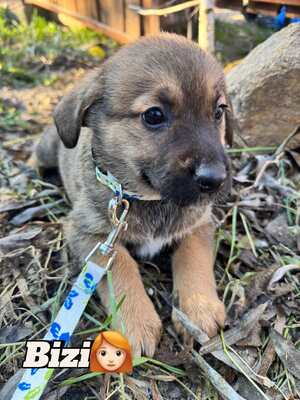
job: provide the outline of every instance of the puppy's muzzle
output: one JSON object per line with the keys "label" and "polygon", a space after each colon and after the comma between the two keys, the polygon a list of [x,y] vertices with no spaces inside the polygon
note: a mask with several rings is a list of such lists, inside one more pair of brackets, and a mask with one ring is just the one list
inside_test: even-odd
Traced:
{"label": "puppy's muzzle", "polygon": [[212,193],[216,191],[224,184],[227,177],[227,173],[225,165],[218,163],[214,165],[201,165],[197,168],[196,168],[194,173],[193,178],[197,183],[199,185],[202,192]]}

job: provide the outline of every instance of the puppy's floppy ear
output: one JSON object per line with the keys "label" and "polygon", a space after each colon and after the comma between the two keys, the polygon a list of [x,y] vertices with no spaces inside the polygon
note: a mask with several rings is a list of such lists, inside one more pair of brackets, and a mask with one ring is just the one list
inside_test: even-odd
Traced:
{"label": "puppy's floppy ear", "polygon": [[234,118],[232,104],[230,99],[227,94],[226,96],[226,100],[228,107],[225,112],[225,140],[227,144],[231,147],[233,144],[233,137],[235,124],[235,120]]}
{"label": "puppy's floppy ear", "polygon": [[70,92],[65,96],[62,99],[57,106],[54,112],[54,121],[59,135],[64,144],[68,148],[74,148],[77,144],[81,128],[84,124],[84,120],[85,114],[89,108],[94,102],[102,97],[103,90],[102,77],[102,69],[97,69],[89,74]]}

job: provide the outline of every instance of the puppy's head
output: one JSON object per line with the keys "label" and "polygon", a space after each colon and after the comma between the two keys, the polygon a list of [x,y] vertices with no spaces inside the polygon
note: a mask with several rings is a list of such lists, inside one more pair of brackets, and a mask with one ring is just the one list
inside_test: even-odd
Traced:
{"label": "puppy's head", "polygon": [[232,138],[231,107],[226,91],[223,72],[218,63],[195,44],[180,36],[169,34],[163,34],[156,37],[144,38],[131,45],[122,48],[61,101],[56,110],[54,116],[58,132],[65,145],[70,148],[76,146],[81,126],[89,126],[94,132],[92,145],[97,162],[103,170],[108,170],[119,179],[127,189],[152,198],[156,196],[183,205],[210,201],[227,192],[230,187],[230,168],[224,149],[226,143],[231,144]]}

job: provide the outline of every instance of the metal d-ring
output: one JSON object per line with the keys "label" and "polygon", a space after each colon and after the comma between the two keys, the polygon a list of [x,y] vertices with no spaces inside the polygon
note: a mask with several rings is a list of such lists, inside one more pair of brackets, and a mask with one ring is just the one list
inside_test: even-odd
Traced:
{"label": "metal d-ring", "polygon": [[[116,197],[114,197],[109,203],[108,210],[109,216],[112,223],[115,227],[116,227],[121,224],[125,224],[125,220],[129,210],[129,204],[128,200],[124,199],[120,199]],[[119,218],[118,216],[118,211],[119,207],[123,207],[122,213],[121,214]]]}

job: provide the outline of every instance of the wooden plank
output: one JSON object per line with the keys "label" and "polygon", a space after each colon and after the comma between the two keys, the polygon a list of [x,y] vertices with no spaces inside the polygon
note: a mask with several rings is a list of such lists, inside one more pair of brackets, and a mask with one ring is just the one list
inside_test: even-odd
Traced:
{"label": "wooden plank", "polygon": [[97,1],[95,0],[87,0],[83,1],[79,0],[76,0],[76,10],[80,15],[85,16],[98,20],[97,3]]}
{"label": "wooden plank", "polygon": [[110,25],[110,0],[99,0],[100,10],[100,21],[103,23],[107,25]]}
{"label": "wooden plank", "polygon": [[278,13],[278,5],[270,4],[262,4],[264,3],[259,4],[249,3],[249,4],[246,9],[246,12],[255,14],[259,14],[259,13],[264,15],[273,16],[273,17],[277,15]]}
{"label": "wooden plank", "polygon": [[57,5],[65,8],[71,11],[77,12],[77,4],[76,0],[58,0],[57,3]]}
{"label": "wooden plank", "polygon": [[[278,12],[279,6],[285,4],[287,5],[287,10],[286,15],[291,18],[300,16],[300,0],[250,0],[249,4],[246,8],[247,12],[256,14],[259,13],[272,16],[276,16]],[[216,6],[221,8],[225,8],[241,10],[242,8],[242,0],[216,0]]]}
{"label": "wooden plank", "polygon": [[[52,0],[51,3],[55,2],[57,5],[77,14],[97,20],[99,20],[98,16],[96,0],[84,0],[86,1],[78,0]],[[79,28],[83,28],[85,26],[80,22],[75,20],[71,17],[62,14],[58,16],[62,23],[68,26]]]}
{"label": "wooden plank", "polygon": [[[300,0],[250,0],[248,5],[246,9],[247,12],[256,14],[260,13],[266,15],[273,16],[277,16],[280,5],[287,4],[287,10],[286,15],[291,18],[295,17],[299,17],[300,13]],[[216,0],[216,6],[222,8],[226,8],[233,9],[242,10],[242,0]]]}
{"label": "wooden plank", "polygon": [[200,5],[199,15],[198,42],[199,45],[202,49],[211,53],[214,53],[215,36],[214,17],[214,13],[213,9],[214,5],[214,0],[201,0]]}
{"label": "wooden plank", "polygon": [[176,4],[164,7],[156,8],[144,8],[142,7],[138,10],[137,11],[140,15],[145,16],[164,16],[185,10],[186,9],[198,6],[200,0],[187,0],[189,1],[185,1],[182,3]]}
{"label": "wooden plank", "polygon": [[[280,6],[276,4],[264,3],[257,3],[251,2],[251,5],[248,6],[246,10],[247,12],[257,14],[259,13],[275,17],[278,13],[279,8]],[[289,18],[300,17],[300,7],[291,6],[287,6],[286,16]]]}
{"label": "wooden plank", "polygon": [[133,38],[121,31],[120,31],[93,19],[79,14],[76,12],[68,10],[67,8],[56,5],[45,0],[25,0],[25,4],[33,4],[42,8],[45,8],[52,12],[60,14],[64,14],[77,20],[81,22],[86,26],[97,31],[105,34],[115,40],[119,43],[124,44],[133,41]]}
{"label": "wooden plank", "polygon": [[300,17],[300,7],[292,6],[287,6],[287,11],[286,13],[287,17],[292,18],[296,17]]}
{"label": "wooden plank", "polygon": [[130,5],[135,5],[140,6],[140,0],[125,0],[125,30],[127,34],[133,38],[138,38],[141,34],[141,18],[139,14],[129,8]]}
{"label": "wooden plank", "polygon": [[124,7],[123,0],[101,0],[100,3],[101,22],[102,22],[110,26],[115,29],[122,31],[124,31],[125,26],[124,17]]}
{"label": "wooden plank", "polygon": [[[144,17],[143,18],[143,34],[146,35],[151,35],[156,34],[160,32],[160,18],[157,16],[146,16]],[[156,0],[142,0],[142,6],[145,8],[158,8],[158,1]]]}
{"label": "wooden plank", "polygon": [[111,5],[110,6],[110,25],[114,28],[118,30],[124,31],[125,29],[124,5],[123,0],[110,0]]}
{"label": "wooden plank", "polygon": [[251,1],[248,3],[266,3],[282,5],[288,5],[299,6],[300,8],[300,0],[254,0],[256,1]]}

